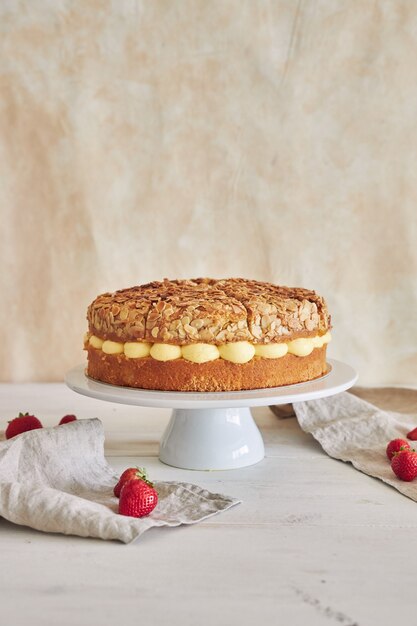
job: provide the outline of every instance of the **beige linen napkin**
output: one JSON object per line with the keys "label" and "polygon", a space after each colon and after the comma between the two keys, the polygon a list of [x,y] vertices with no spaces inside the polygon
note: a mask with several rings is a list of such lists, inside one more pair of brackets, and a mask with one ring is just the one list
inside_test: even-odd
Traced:
{"label": "beige linen napkin", "polygon": [[[346,392],[327,398],[294,404],[293,408],[301,428],[312,435],[330,456],[341,460],[351,462],[354,467],[367,474],[382,480],[413,500],[417,500],[417,480],[410,483],[399,480],[393,473],[385,453],[387,443],[394,438],[405,438],[407,433],[417,426],[417,390],[395,388],[375,389],[363,389],[357,388],[352,393]],[[417,447],[417,442],[410,442],[411,447]]]}
{"label": "beige linen napkin", "polygon": [[139,519],[124,516],[117,514],[118,500],[113,495],[113,488],[118,478],[104,458],[104,431],[99,419],[74,421],[64,426],[34,430],[0,443],[0,516],[16,524],[28,526],[42,531],[117,540],[129,544],[150,528],[161,526],[177,526],[181,524],[193,524],[237,504],[238,500],[227,496],[210,492],[192,484],[180,482],[154,482],[158,495],[158,505],[150,515]]}

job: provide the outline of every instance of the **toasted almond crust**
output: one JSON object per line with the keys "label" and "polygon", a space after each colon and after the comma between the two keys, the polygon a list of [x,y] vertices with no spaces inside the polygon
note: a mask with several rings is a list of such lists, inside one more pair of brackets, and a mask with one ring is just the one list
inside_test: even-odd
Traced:
{"label": "toasted almond crust", "polygon": [[135,341],[144,341],[182,345],[201,342],[219,345],[229,342],[246,341],[253,343],[283,342],[300,337],[307,337],[323,334],[330,328],[330,319],[324,299],[312,291],[299,288],[280,287],[269,283],[236,278],[219,280],[203,278],[188,280],[165,280],[101,295],[96,298],[88,308],[87,317],[89,324],[89,332],[102,338],[120,342]]}
{"label": "toasted almond crust", "polygon": [[265,359],[256,357],[246,364],[235,364],[221,359],[201,364],[192,363],[183,359],[161,362],[148,357],[131,360],[124,355],[109,355],[89,346],[88,355],[87,375],[97,380],[115,385],[147,389],[170,391],[196,391],[207,392],[232,391],[273,387],[308,381],[321,376],[327,371],[326,358],[326,346],[315,349],[309,356],[299,357],[289,354],[277,359]]}

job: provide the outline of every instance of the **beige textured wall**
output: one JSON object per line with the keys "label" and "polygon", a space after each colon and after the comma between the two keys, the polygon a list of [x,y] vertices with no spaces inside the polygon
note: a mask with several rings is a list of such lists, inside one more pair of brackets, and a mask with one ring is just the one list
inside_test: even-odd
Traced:
{"label": "beige textured wall", "polygon": [[316,289],[327,297],[335,324],[331,354],[358,367],[362,384],[417,383],[417,63],[417,3],[406,0],[194,0],[102,1],[25,0],[0,3],[0,162],[1,380],[60,380],[67,368],[84,360],[81,346],[86,305],[99,293],[162,277],[213,276],[243,276]]}

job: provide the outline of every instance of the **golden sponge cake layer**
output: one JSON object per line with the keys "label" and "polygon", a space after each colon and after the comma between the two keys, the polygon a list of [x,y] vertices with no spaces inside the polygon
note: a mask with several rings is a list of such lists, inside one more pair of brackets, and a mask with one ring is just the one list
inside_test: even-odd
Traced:
{"label": "golden sponge cake layer", "polygon": [[268,359],[256,357],[244,364],[238,364],[221,359],[199,364],[193,363],[182,358],[164,362],[149,357],[130,359],[123,354],[107,354],[89,345],[87,374],[92,378],[114,385],[156,390],[189,392],[193,391],[206,392],[232,391],[282,386],[307,381],[320,377],[327,372],[326,357],[326,345],[316,349],[308,356],[300,357],[289,354],[277,359]]}

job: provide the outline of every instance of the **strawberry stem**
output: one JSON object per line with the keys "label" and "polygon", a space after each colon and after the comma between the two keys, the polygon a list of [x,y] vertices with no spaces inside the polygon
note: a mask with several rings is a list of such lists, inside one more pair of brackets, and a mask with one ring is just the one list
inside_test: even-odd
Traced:
{"label": "strawberry stem", "polygon": [[142,467],[137,467],[137,473],[138,477],[150,486],[153,487],[153,483],[148,479],[146,468]]}

